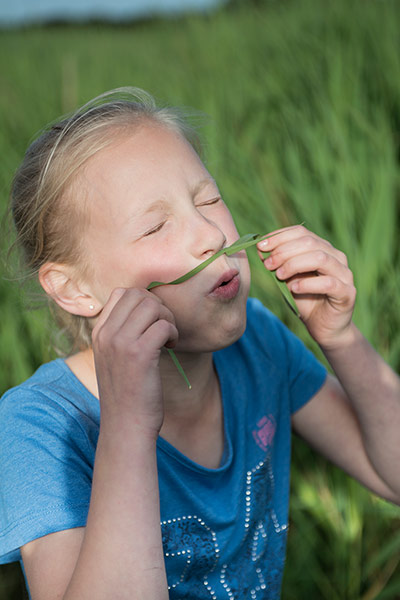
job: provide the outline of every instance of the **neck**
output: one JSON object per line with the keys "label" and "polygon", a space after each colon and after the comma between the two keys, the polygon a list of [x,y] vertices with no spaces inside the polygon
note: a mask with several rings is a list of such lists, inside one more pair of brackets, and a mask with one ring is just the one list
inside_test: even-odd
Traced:
{"label": "neck", "polygon": [[212,353],[203,353],[199,354],[187,353],[179,353],[178,359],[188,378],[192,387],[189,389],[183,377],[178,371],[167,353],[163,352],[161,358],[160,365],[163,388],[164,407],[166,416],[170,415],[174,418],[186,415],[190,415],[191,412],[201,411],[205,401],[215,393],[215,388],[218,381],[216,375],[213,365]]}
{"label": "neck", "polygon": [[220,464],[223,451],[224,436],[222,403],[217,374],[214,369],[211,353],[195,355],[191,354],[179,354],[179,360],[192,386],[189,391],[186,383],[173,364],[169,356],[164,354],[161,363],[161,370],[163,386],[164,410],[164,419],[160,435],[188,457],[194,461],[208,468],[217,468]]}
{"label": "neck", "polygon": [[[165,416],[165,420],[175,419],[189,420],[198,416],[211,398],[216,398],[218,383],[217,377],[213,367],[212,353],[203,353],[199,354],[185,353],[179,354],[179,360],[193,388],[190,389],[172,361],[168,353],[163,351],[160,360],[160,366],[163,390],[163,397]],[[74,373],[95,397],[99,397],[93,352],[90,348],[66,359],[68,365]]]}
{"label": "neck", "polygon": [[[193,388],[188,389],[186,382],[176,368],[167,352],[162,351],[160,363],[163,390],[164,420],[159,434],[184,454],[196,462],[210,468],[215,468],[219,466],[223,450],[223,412],[218,379],[213,366],[212,353],[196,354],[179,354],[179,360]],[[68,365],[74,373],[95,397],[99,398],[93,353],[90,349],[65,359]],[[208,440],[206,445],[203,440]]]}

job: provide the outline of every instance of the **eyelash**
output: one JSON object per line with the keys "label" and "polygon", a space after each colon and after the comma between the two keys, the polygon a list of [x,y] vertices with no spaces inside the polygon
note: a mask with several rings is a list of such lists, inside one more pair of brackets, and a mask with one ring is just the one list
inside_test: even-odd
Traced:
{"label": "eyelash", "polygon": [[[148,231],[142,237],[146,237],[151,235],[157,232],[162,228],[165,223],[165,221],[164,221]],[[199,207],[203,206],[207,206],[215,204],[222,199],[220,198],[222,197],[217,197],[210,200],[208,201],[198,205]]]}
{"label": "eyelash", "polygon": [[200,204],[197,206],[206,206],[215,204],[222,199],[221,198],[219,195],[219,197],[213,198],[213,199]]}
{"label": "eyelash", "polygon": [[165,221],[159,224],[155,227],[148,231],[142,236],[145,237],[157,232],[162,228],[165,223]]}

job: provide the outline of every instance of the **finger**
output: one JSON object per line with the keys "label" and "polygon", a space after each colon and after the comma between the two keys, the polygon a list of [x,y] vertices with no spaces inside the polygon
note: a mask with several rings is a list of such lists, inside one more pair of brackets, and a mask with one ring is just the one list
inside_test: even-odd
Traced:
{"label": "finger", "polygon": [[120,332],[132,339],[134,339],[144,334],[152,325],[160,320],[164,320],[169,322],[175,326],[175,319],[173,314],[166,306],[159,302],[155,302],[153,297],[144,297],[140,303],[133,309],[129,313],[120,328]]}
{"label": "finger", "polygon": [[135,309],[146,297],[154,300],[157,304],[161,304],[161,300],[156,296],[145,290],[133,288],[116,288],[111,294],[100,315],[92,333],[93,340],[95,339],[99,332],[107,322],[107,329],[111,332],[117,332],[123,325],[131,311]]}
{"label": "finger", "polygon": [[312,234],[307,234],[290,240],[282,243],[277,246],[270,252],[270,256],[277,261],[282,260],[282,262],[291,256],[305,252],[309,252],[321,249],[329,252],[340,260],[342,253],[335,249],[330,242]]}
{"label": "finger", "polygon": [[315,277],[311,277],[295,278],[287,283],[289,289],[295,296],[318,295],[326,296],[338,303],[349,306],[354,304],[356,295],[356,290],[353,285],[349,285],[334,277],[330,276],[323,276]]}
{"label": "finger", "polygon": [[144,333],[141,339],[141,344],[143,344],[143,348],[153,348],[156,353],[163,347],[172,348],[176,345],[179,337],[178,331],[175,325],[168,320],[163,319],[159,319],[150,326]]}
{"label": "finger", "polygon": [[301,226],[295,226],[283,230],[272,238],[265,240],[268,244],[261,252],[259,248],[259,255],[262,260],[266,259],[263,253],[270,252],[272,257],[278,261],[282,254],[282,259],[286,259],[289,254],[296,254],[308,250],[310,251],[322,248],[334,255],[343,265],[348,266],[348,262],[345,253],[337,249],[328,241],[318,236],[314,233]]}
{"label": "finger", "polygon": [[331,254],[321,249],[313,252],[306,252],[295,256],[287,260],[276,269],[275,273],[280,280],[286,280],[293,277],[297,274],[313,272],[319,275],[326,275],[333,276],[341,280],[345,283],[352,283],[352,272]]}
{"label": "finger", "polygon": [[270,233],[267,238],[261,241],[257,244],[257,248],[262,252],[270,252],[281,244],[285,243],[297,238],[303,237],[307,235],[317,238],[316,234],[308,230],[302,225],[296,225],[294,226],[288,227],[276,230]]}
{"label": "finger", "polygon": [[92,335],[95,338],[98,331],[102,326],[109,316],[111,312],[116,304],[122,297],[125,293],[127,289],[121,288],[115,288],[112,292],[108,300],[101,310],[101,311],[97,319],[95,327],[93,328]]}
{"label": "finger", "polygon": [[[111,352],[114,356],[120,354],[138,356],[138,348],[143,348],[144,357],[149,349],[155,351],[159,350],[157,337],[147,346],[143,346],[145,335],[159,320],[172,325],[172,333],[165,338],[165,343],[175,344],[177,335],[174,317],[170,310],[162,304],[152,295],[135,295],[132,290],[131,295],[127,291],[119,302],[114,307],[107,320],[99,330],[95,342],[95,353]],[[129,296],[133,297],[135,303],[125,306],[121,309],[120,303],[125,302]],[[139,297],[139,303],[136,302]]]}
{"label": "finger", "polygon": [[266,268],[273,271],[278,269],[291,259],[308,253],[314,253],[315,257],[320,252],[330,255],[333,258],[346,270],[348,270],[348,277],[351,278],[352,274],[348,267],[347,258],[342,252],[337,250],[328,243],[320,242],[313,244],[302,244],[301,240],[290,242],[278,248],[267,257],[262,257],[262,260]]}

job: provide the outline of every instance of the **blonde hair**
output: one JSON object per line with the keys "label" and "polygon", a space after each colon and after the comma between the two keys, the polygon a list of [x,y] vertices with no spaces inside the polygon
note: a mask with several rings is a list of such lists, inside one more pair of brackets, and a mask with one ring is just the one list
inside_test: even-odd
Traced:
{"label": "blonde hair", "polygon": [[[129,134],[131,130],[147,122],[151,122],[171,129],[181,135],[201,154],[201,142],[195,126],[190,123],[190,114],[181,109],[157,106],[152,96],[139,88],[123,87],[101,94],[80,108],[73,114],[45,128],[40,135],[29,147],[12,183],[11,196],[11,211],[17,235],[15,245],[21,248],[25,265],[30,276],[35,276],[44,263],[52,262],[79,266],[82,273],[87,272],[89,265],[85,264],[82,248],[82,240],[86,222],[85,199],[79,196],[79,187],[74,185],[80,170],[89,158],[112,143],[118,133]],[[86,317],[69,314],[57,306],[53,306],[56,319],[70,343],[72,350],[84,349],[91,345],[91,332],[89,322]]]}

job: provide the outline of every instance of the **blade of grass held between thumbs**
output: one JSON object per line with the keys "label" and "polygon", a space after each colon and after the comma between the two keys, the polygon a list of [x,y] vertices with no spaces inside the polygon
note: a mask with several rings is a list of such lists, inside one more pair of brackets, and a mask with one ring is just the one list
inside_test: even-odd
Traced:
{"label": "blade of grass held between thumbs", "polygon": [[[254,245],[260,241],[277,234],[275,233],[269,235],[255,234],[245,234],[230,246],[222,249],[193,269],[182,276],[170,282],[162,282],[154,281],[146,288],[149,290],[162,285],[176,285],[186,281],[198,273],[222,255],[225,254],[229,256]],[[279,280],[274,273],[270,272],[282,295],[285,301],[296,316],[300,316],[292,296],[285,283]],[[174,363],[191,390],[191,385],[184,371],[172,349],[167,349]]]}

